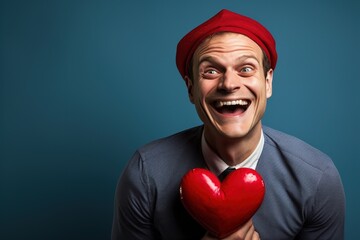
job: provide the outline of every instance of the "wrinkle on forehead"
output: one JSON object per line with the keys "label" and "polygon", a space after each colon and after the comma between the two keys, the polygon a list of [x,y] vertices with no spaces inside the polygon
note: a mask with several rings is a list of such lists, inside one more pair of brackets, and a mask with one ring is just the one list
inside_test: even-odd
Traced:
{"label": "wrinkle on forehead", "polygon": [[258,58],[259,63],[261,61],[263,52],[261,48],[252,40],[246,36],[238,33],[223,32],[223,33],[213,35],[209,37],[201,44],[199,46],[196,50],[193,56],[193,60],[199,61],[209,53],[220,53],[218,54],[226,53],[230,53],[239,54],[240,50],[244,55],[254,55],[254,58]]}

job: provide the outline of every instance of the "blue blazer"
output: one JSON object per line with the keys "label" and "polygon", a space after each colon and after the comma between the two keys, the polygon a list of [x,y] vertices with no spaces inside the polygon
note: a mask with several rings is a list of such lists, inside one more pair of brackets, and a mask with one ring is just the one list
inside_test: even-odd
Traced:
{"label": "blue blazer", "polygon": [[[339,173],[330,158],[325,154],[296,138],[269,128],[263,127],[265,142],[263,150],[256,169],[263,177],[266,189],[265,197],[261,206],[253,218],[254,225],[262,240],[315,239],[340,240],[344,238],[345,197]],[[190,170],[194,168],[207,168],[201,150],[201,138],[203,127],[199,126],[150,143],[137,150],[120,177],[116,191],[114,216],[112,234],[112,240],[155,239],[201,239],[206,231],[189,215],[180,202],[179,193],[179,187],[182,177]]]}

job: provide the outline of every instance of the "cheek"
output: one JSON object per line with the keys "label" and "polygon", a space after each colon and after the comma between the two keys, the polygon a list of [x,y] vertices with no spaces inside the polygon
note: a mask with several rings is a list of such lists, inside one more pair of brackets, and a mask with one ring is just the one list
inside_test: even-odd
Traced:
{"label": "cheek", "polygon": [[247,81],[243,86],[247,91],[251,93],[251,94],[255,99],[256,101],[260,101],[264,98],[266,98],[266,94],[265,85],[259,83],[259,80],[255,80],[253,81]]}
{"label": "cheek", "polygon": [[213,88],[212,84],[209,84],[209,82],[201,82],[195,86],[196,98],[203,100],[210,94]]}
{"label": "cheek", "polygon": [[213,85],[206,81],[206,85],[205,83],[199,83],[195,88],[194,94],[195,106],[198,114],[201,120],[204,122],[208,120],[210,115],[211,115],[209,111],[209,105],[207,100],[211,94],[213,90]]}
{"label": "cheek", "polygon": [[266,80],[265,79],[260,77],[261,78],[255,78],[247,82],[247,86],[250,91],[258,98],[262,99],[263,98],[267,98],[268,93],[267,88],[268,88],[266,84]]}

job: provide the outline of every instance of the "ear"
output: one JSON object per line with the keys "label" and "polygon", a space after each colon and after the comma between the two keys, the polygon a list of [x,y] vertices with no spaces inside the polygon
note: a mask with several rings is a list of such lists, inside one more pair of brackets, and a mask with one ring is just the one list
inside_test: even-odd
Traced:
{"label": "ear", "polygon": [[185,78],[185,80],[188,92],[189,99],[191,103],[194,103],[193,88],[193,81],[187,76],[185,76],[184,80]]}
{"label": "ear", "polygon": [[272,87],[273,73],[273,69],[271,69],[267,72],[266,79],[266,97],[269,98],[272,96]]}

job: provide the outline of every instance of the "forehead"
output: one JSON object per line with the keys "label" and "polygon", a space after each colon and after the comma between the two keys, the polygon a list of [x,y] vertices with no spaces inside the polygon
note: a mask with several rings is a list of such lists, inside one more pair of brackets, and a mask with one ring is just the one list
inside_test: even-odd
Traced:
{"label": "forehead", "polygon": [[251,52],[256,55],[262,56],[262,50],[259,45],[256,44],[253,40],[246,36],[241,34],[228,32],[221,32],[212,35],[205,39],[199,46],[194,53],[193,58],[195,59],[199,57],[207,54],[216,53],[224,53],[242,51],[247,52]]}

